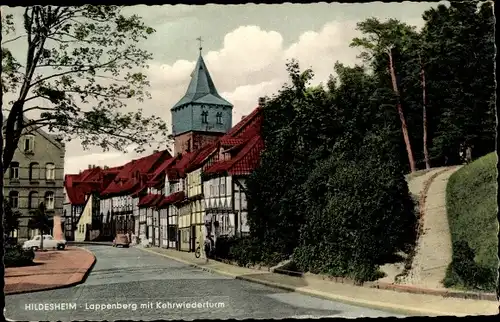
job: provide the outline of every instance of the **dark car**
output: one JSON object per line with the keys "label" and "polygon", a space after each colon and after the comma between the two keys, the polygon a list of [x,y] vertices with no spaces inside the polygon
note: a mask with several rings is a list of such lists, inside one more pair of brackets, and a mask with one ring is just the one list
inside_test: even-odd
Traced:
{"label": "dark car", "polygon": [[117,234],[114,240],[113,241],[113,247],[117,247],[119,246],[123,247],[128,248],[130,244],[130,242],[129,238],[127,234]]}

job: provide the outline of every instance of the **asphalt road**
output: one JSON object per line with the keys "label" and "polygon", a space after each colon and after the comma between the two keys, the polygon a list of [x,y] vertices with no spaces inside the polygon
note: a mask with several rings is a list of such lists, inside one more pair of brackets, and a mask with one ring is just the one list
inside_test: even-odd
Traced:
{"label": "asphalt road", "polygon": [[[106,320],[110,321],[122,319],[133,320],[181,319],[186,320],[196,319],[289,318],[322,317],[379,317],[396,316],[395,314],[358,307],[272,288],[203,271],[169,259],[134,248],[124,249],[105,246],[87,246],[96,255],[97,261],[85,283],[71,288],[40,292],[6,296],[6,318],[14,320],[59,320],[63,321],[80,320]],[[36,310],[35,305],[41,309]]]}

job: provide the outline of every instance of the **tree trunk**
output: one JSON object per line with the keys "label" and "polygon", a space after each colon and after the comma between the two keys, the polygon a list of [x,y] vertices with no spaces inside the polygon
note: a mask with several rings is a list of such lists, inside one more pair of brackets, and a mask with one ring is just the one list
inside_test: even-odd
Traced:
{"label": "tree trunk", "polygon": [[421,79],[422,87],[423,109],[423,147],[425,163],[426,165],[426,169],[430,169],[431,168],[429,158],[427,143],[427,112],[426,107],[427,109],[426,102],[426,87],[425,72],[424,67],[421,62]]}
{"label": "tree trunk", "polygon": [[396,79],[396,74],[391,50],[388,51],[389,61],[389,69],[391,77],[393,89],[397,99],[397,108],[400,119],[403,136],[406,147],[407,152],[410,166],[410,169],[412,173],[416,171],[415,161],[413,155],[406,122],[400,98],[400,96]]}

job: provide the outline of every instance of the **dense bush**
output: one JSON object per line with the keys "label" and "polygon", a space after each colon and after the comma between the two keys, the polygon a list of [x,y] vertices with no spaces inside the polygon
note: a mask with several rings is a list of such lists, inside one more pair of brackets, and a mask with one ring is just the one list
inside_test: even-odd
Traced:
{"label": "dense bush", "polygon": [[478,264],[475,260],[475,252],[466,241],[460,240],[453,243],[453,251],[452,261],[448,268],[447,275],[443,282],[446,287],[459,286],[465,287],[469,289],[477,289],[490,291],[494,291],[496,287],[497,273],[495,269]]}
{"label": "dense bush", "polygon": [[14,267],[27,266],[32,265],[34,260],[35,254],[33,250],[25,250],[19,245],[14,246],[5,249],[4,262],[6,267]]}

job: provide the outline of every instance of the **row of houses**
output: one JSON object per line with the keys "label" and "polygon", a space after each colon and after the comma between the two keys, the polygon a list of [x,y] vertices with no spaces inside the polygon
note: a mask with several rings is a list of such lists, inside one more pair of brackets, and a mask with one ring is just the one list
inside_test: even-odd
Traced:
{"label": "row of houses", "polygon": [[261,109],[257,108],[221,138],[205,145],[197,150],[178,154],[172,157],[167,150],[156,152],[150,155],[130,162],[120,167],[110,168],[90,167],[79,174],[65,176],[65,187],[69,202],[65,206],[65,225],[66,239],[79,241],[88,240],[109,240],[117,233],[125,233],[147,239],[151,245],[192,252],[207,235],[212,235],[215,239],[221,236],[237,236],[249,233],[249,227],[247,223],[247,206],[245,190],[245,180],[258,164],[263,142],[260,135],[261,117]]}
{"label": "row of houses", "polygon": [[221,236],[243,235],[248,233],[245,180],[258,164],[260,154],[264,146],[261,135],[262,109],[260,105],[236,125],[232,126],[232,104],[219,95],[200,52],[198,59],[185,95],[171,108],[174,143],[173,155],[164,150],[113,168],[91,166],[78,174],[65,176],[66,203],[64,207],[64,221],[66,240],[111,240],[117,232],[135,235],[155,246],[173,248],[184,251],[192,251],[209,235],[216,239]]}

